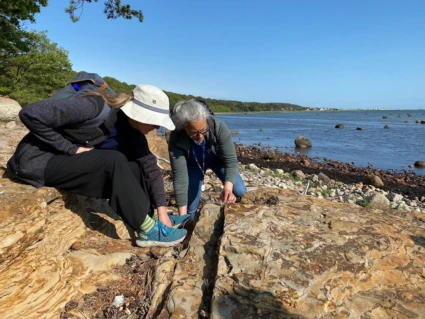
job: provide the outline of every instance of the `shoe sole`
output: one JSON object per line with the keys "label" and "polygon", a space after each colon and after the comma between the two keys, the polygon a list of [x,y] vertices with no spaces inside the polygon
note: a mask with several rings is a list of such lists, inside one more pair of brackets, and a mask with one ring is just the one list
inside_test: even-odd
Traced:
{"label": "shoe sole", "polygon": [[136,245],[139,247],[147,248],[150,247],[171,247],[176,245],[183,241],[185,239],[186,235],[185,236],[175,241],[169,242],[150,241],[148,241],[136,240]]}

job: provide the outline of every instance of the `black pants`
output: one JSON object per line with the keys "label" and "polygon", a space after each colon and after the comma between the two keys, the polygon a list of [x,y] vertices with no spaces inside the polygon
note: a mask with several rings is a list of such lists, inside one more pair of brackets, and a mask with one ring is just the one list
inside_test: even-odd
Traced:
{"label": "black pants", "polygon": [[65,190],[77,194],[98,198],[109,199],[109,203],[112,209],[128,224],[134,229],[139,230],[146,217],[150,210],[150,202],[145,181],[141,174],[140,166],[135,162],[129,162],[123,153],[112,150],[94,150],[70,156],[68,155],[56,155],[49,161],[45,171],[45,185]]}

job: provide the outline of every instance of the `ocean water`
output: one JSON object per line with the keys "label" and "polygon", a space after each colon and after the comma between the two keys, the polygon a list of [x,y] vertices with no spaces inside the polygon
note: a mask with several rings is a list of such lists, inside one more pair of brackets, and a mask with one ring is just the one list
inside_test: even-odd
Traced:
{"label": "ocean water", "polygon": [[[349,163],[353,162],[358,167],[365,167],[370,163],[373,168],[402,171],[409,170],[421,175],[425,175],[425,169],[408,168],[419,160],[425,161],[425,124],[416,123],[416,120],[425,120],[425,110],[364,110],[360,111],[324,111],[312,112],[278,113],[218,114],[231,130],[239,131],[233,137],[236,143],[246,145],[254,145],[261,142],[261,146],[269,145],[274,149],[279,146],[280,151],[306,155],[310,157],[326,158]],[[307,137],[312,143],[312,148],[305,150],[295,149],[294,140],[301,135]],[[335,124],[344,124],[345,128],[336,130]],[[390,129],[384,129],[384,125],[389,125]],[[362,126],[365,130],[355,130]]]}

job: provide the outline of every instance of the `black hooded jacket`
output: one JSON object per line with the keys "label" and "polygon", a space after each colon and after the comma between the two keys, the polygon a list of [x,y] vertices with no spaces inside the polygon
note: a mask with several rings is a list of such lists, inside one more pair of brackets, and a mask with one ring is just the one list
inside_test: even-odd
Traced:
{"label": "black hooded jacket", "polygon": [[139,162],[143,173],[148,183],[149,194],[156,207],[166,205],[162,173],[157,164],[156,157],[151,153],[145,136],[129,125],[125,114],[118,109],[112,109],[99,126],[84,125],[98,118],[104,108],[108,107],[101,96],[88,96],[80,98],[56,101],[52,100],[42,100],[29,105],[20,111],[19,116],[21,120],[30,131],[19,143],[15,152],[8,162],[8,168],[15,177],[36,187],[44,186],[44,171],[49,160],[56,154],[62,154],[75,155],[79,146],[95,146],[105,141],[108,137],[111,128],[119,123],[124,129],[118,148],[121,153],[125,154],[128,160]]}

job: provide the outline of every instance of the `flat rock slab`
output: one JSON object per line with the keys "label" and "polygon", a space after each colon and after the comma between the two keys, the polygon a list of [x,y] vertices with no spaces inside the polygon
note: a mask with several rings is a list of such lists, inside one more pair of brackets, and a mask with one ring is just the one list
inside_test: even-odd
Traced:
{"label": "flat rock slab", "polygon": [[425,215],[420,213],[385,211],[368,209],[300,196],[297,192],[269,189],[246,196],[245,204],[232,204],[225,208],[224,233],[220,242],[218,269],[213,296],[211,318],[425,318]]}

